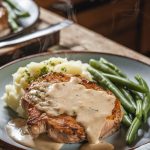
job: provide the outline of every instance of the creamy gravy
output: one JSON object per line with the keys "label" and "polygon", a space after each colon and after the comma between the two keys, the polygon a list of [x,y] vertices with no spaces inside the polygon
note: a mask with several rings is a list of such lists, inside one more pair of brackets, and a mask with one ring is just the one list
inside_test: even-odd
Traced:
{"label": "creamy gravy", "polygon": [[114,146],[111,144],[103,141],[99,141],[99,143],[95,144],[87,144],[89,143],[82,145],[84,146],[81,146],[80,150],[114,150]]}
{"label": "creamy gravy", "polygon": [[34,141],[36,150],[60,150],[63,145],[62,143],[56,143],[52,141],[50,141],[50,138],[46,135],[41,135],[41,136],[35,139]]}
{"label": "creamy gravy", "polygon": [[[42,135],[35,139],[33,139],[31,135],[29,133],[26,127],[26,121],[23,119],[15,119],[7,123],[6,129],[8,134],[12,139],[18,143],[19,143],[25,146],[33,148],[37,150],[60,150],[63,145],[62,143],[57,143],[50,141],[49,137],[45,135]],[[113,145],[103,141],[100,141],[96,144],[92,144],[86,143],[88,144],[83,144],[80,149],[81,150],[114,150],[114,146]]]}
{"label": "creamy gravy", "polygon": [[35,147],[32,136],[30,136],[26,127],[25,128],[26,121],[23,119],[15,119],[9,122],[8,123],[6,126],[6,130],[9,136],[15,141],[16,141],[16,142],[29,147]]}
{"label": "creamy gravy", "polygon": [[18,143],[19,143],[25,146],[33,148],[37,150],[60,150],[63,145],[64,144],[52,142],[48,137],[49,136],[43,135],[39,136],[38,138],[34,139],[33,138],[29,133],[26,127],[26,121],[23,119],[15,119],[9,122],[8,123],[6,127],[6,130],[8,134],[12,139]]}
{"label": "creamy gravy", "polygon": [[88,89],[84,86],[80,84],[81,81],[82,80],[76,77],[71,77],[70,81],[68,82],[64,82],[56,83],[52,84],[48,82],[44,82],[38,85],[37,83],[36,88],[32,89],[29,93],[30,98],[31,100],[39,110],[43,111],[50,115],[57,116],[61,114],[67,114],[71,116],[76,116],[76,120],[81,123],[84,127],[86,131],[88,140],[91,143],[97,143],[106,124],[106,117],[112,114],[112,111],[115,105],[115,100],[116,100],[115,96],[106,94],[106,91],[97,91],[92,89]]}

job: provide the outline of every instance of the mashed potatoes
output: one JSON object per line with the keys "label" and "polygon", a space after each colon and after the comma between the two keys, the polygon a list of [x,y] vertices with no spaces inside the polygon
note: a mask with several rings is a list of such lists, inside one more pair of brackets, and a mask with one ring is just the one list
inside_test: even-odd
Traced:
{"label": "mashed potatoes", "polygon": [[67,59],[63,58],[50,58],[50,59],[43,61],[39,63],[33,62],[30,63],[24,67],[20,67],[17,71],[17,72],[13,74],[13,84],[6,85],[5,90],[4,98],[6,102],[6,104],[21,116],[24,116],[24,113],[22,108],[20,104],[20,100],[22,96],[25,92],[25,90],[29,84],[40,76],[50,72],[59,72],[76,75],[82,75],[80,76],[87,78],[85,79],[91,80],[91,75],[87,72],[86,68],[88,67],[88,64],[84,64],[80,61],[73,61],[75,60],[68,61]]}

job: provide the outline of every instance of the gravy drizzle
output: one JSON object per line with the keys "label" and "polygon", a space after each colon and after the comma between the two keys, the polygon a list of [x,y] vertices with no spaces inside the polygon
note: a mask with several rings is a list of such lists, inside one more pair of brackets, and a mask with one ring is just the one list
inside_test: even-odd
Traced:
{"label": "gravy drizzle", "polygon": [[23,145],[28,147],[35,148],[37,150],[60,150],[63,145],[62,143],[56,143],[52,141],[51,142],[49,138],[47,137],[49,136],[43,135],[39,136],[38,138],[34,139],[33,138],[29,133],[26,126],[26,121],[23,119],[18,118],[18,119],[11,120],[10,123],[9,121],[6,127],[6,130],[9,136],[16,142]]}
{"label": "gravy drizzle", "polygon": [[80,149],[81,150],[114,150],[114,146],[111,144],[104,141],[98,141],[100,142],[96,144],[92,144],[86,143],[88,144],[83,144]]}
{"label": "gravy drizzle", "polygon": [[114,95],[110,95],[105,91],[101,90],[88,89],[80,83],[81,83],[81,79],[76,77],[71,77],[71,79],[67,82],[54,83],[44,82],[39,85],[36,85],[36,89],[32,89],[29,93],[30,99],[35,105],[37,109],[42,111],[49,115],[57,116],[61,114],[67,114],[71,116],[76,116],[76,120],[83,125],[86,131],[88,140],[90,143],[94,143],[98,142],[99,138],[99,137],[103,137],[104,134],[103,130],[107,124],[107,122],[106,118],[112,114],[112,111],[115,105],[115,101],[116,99]]}

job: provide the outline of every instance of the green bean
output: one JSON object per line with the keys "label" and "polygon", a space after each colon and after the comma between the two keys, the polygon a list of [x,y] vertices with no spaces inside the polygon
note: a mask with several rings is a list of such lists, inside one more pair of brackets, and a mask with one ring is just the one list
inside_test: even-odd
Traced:
{"label": "green bean", "polygon": [[90,59],[89,64],[96,69],[97,69],[103,72],[108,73],[115,75],[118,75],[116,72],[104,64],[97,61],[93,59]]}
{"label": "green bean", "polygon": [[16,21],[17,17],[14,13],[11,8],[7,3],[3,2],[4,8],[5,6],[8,12],[8,21],[13,31],[15,31],[19,30],[20,27],[19,26],[17,22]]}
{"label": "green bean", "polygon": [[147,120],[150,108],[149,104],[150,106],[149,99],[149,98],[146,94],[143,99],[143,107],[142,105],[143,112],[144,122],[148,121]]}
{"label": "green bean", "polygon": [[117,85],[125,86],[130,89],[133,90],[143,93],[147,92],[147,88],[146,90],[143,86],[139,86],[141,85],[135,83],[132,81],[131,80],[120,77],[114,75],[103,73],[103,75],[114,83],[119,84]]}
{"label": "green bean", "polygon": [[150,109],[150,93],[149,88],[146,82],[140,75],[136,75],[135,77],[138,82],[145,88],[146,88],[148,92],[144,94],[143,95],[143,107],[142,105],[143,112],[144,122],[148,121],[147,120]]}
{"label": "green bean", "polygon": [[148,116],[150,109],[150,101],[149,103],[150,99],[150,93],[149,95],[145,95],[144,97],[143,106],[143,112],[144,122],[146,122],[148,118]]}
{"label": "green bean", "polygon": [[131,95],[132,95],[135,100],[135,101],[139,99],[143,100],[141,99],[143,99],[141,95],[137,92],[132,90],[130,90]]}
{"label": "green bean", "polygon": [[126,140],[127,143],[130,144],[135,140],[138,132],[138,130],[140,127],[142,123],[142,117],[143,113],[142,108],[142,100],[140,99],[136,101],[137,105],[136,103],[137,106],[136,111],[136,116],[131,124],[131,125],[127,133]]}
{"label": "green bean", "polygon": [[12,18],[13,19],[17,19],[17,17],[13,10],[8,3],[4,2],[2,2],[3,6],[7,9],[8,12],[8,16]]}
{"label": "green bean", "polygon": [[132,121],[135,117],[133,114],[129,113],[128,114],[129,117]]}
{"label": "green bean", "polygon": [[89,67],[88,70],[93,76],[96,80],[98,83],[102,83],[105,87],[106,88],[113,92],[116,96],[117,97],[120,99],[121,103],[125,109],[129,111],[130,113],[134,113],[135,112],[135,108],[131,104],[123,95],[115,85],[108,79],[101,73],[103,72],[98,71],[95,69],[91,67]]}
{"label": "green bean", "polygon": [[136,104],[133,98],[130,94],[129,91],[125,90],[127,89],[120,88],[120,90],[122,93],[129,101],[134,107],[136,110]]}
{"label": "green bean", "polygon": [[118,67],[112,63],[103,58],[100,58],[100,62],[101,62],[109,67],[119,74],[121,77],[125,77],[126,78],[127,77],[126,74],[124,74],[122,70]]}
{"label": "green bean", "polygon": [[142,101],[140,99],[136,101],[137,105],[136,111],[136,115],[139,119],[142,118],[143,111],[142,110]]}
{"label": "green bean", "polygon": [[13,18],[9,17],[8,20],[10,25],[13,30],[14,31],[18,31],[20,27],[19,26],[15,21]]}
{"label": "green bean", "polygon": [[125,126],[130,127],[130,126],[132,123],[132,121],[130,117],[126,114],[123,116],[122,122]]}
{"label": "green bean", "polygon": [[13,7],[12,8],[17,10],[20,11],[21,11],[17,5],[16,3],[15,3],[11,0],[3,0],[11,6],[9,7]]}
{"label": "green bean", "polygon": [[136,138],[138,131],[138,130],[140,127],[142,123],[141,119],[140,119],[137,117],[135,117],[128,131],[126,137],[126,141],[128,145],[129,143],[129,145],[133,143]]}
{"label": "green bean", "polygon": [[126,127],[130,127],[130,126],[132,122],[132,118],[128,115],[132,115],[131,114],[127,114],[126,110],[122,107],[124,115],[123,114],[122,122]]}
{"label": "green bean", "polygon": [[[118,67],[113,64],[102,58],[101,58],[98,65],[98,62],[94,60],[90,60],[90,65],[94,68],[88,68],[88,70],[93,76],[96,80],[96,81],[102,85],[107,89],[108,89],[114,93],[120,100],[122,105],[127,111],[128,112],[124,111],[125,112],[122,120],[122,123],[128,127],[129,127],[126,138],[126,143],[131,144],[136,138],[138,130],[140,127],[142,123],[142,118],[144,115],[144,120],[147,120],[148,114],[150,110],[150,94],[149,89],[147,83],[143,79],[139,77],[138,81],[140,84],[135,83],[127,78],[127,77]],[[132,122],[132,120],[129,115],[131,115],[132,112],[133,114],[136,108],[135,116],[136,115]],[[144,98],[143,102],[142,99],[143,99],[139,93],[137,92],[143,93]],[[113,83],[117,85],[122,86],[117,88]]]}
{"label": "green bean", "polygon": [[145,80],[138,74],[135,76],[135,78],[140,84],[141,85],[146,89],[147,89],[147,93],[149,90],[149,88]]}
{"label": "green bean", "polygon": [[23,12],[15,11],[16,16],[19,18],[25,18],[30,16],[30,14],[28,12],[24,11]]}
{"label": "green bean", "polygon": [[4,0],[4,4],[5,2],[8,6],[9,4],[9,6],[11,9],[11,13],[15,14],[16,17],[20,18],[24,17],[28,17],[31,15],[29,13],[21,9],[19,5],[18,5],[14,2],[10,0]]}

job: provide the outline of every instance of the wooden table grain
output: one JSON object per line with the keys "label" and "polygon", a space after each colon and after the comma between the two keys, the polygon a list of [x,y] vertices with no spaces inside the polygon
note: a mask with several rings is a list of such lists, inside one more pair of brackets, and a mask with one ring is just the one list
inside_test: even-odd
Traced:
{"label": "wooden table grain", "polygon": [[[128,57],[133,58],[139,60],[148,64],[150,64],[150,60],[149,58],[138,53],[126,47],[108,39],[101,35],[94,32],[75,23],[75,24],[61,31],[60,39],[60,43],[61,47],[60,50],[63,49],[67,49],[65,48],[76,50],[95,51],[106,53],[114,54]],[[59,16],[54,13],[49,11],[42,8],[41,9],[41,15],[42,19],[49,23],[55,23],[60,21],[64,19],[64,18]]]}
{"label": "wooden table grain", "polygon": [[[71,26],[68,28],[64,29],[61,31],[60,40],[60,44],[51,48],[49,48],[49,51],[54,50],[59,50],[57,51],[64,50],[72,50],[81,51],[79,50],[88,51],[93,51],[105,53],[114,54],[128,57],[133,58],[137,60],[141,61],[150,65],[150,60],[149,58],[138,53],[132,50],[106,38],[105,37],[79,25],[76,22],[75,24]],[[46,22],[50,24],[55,23],[56,23],[63,20],[64,18],[54,13],[41,8],[41,18]],[[0,145],[6,147],[4,148],[0,148],[0,150],[15,150],[12,148],[7,148],[6,149],[7,145],[0,141]]]}

